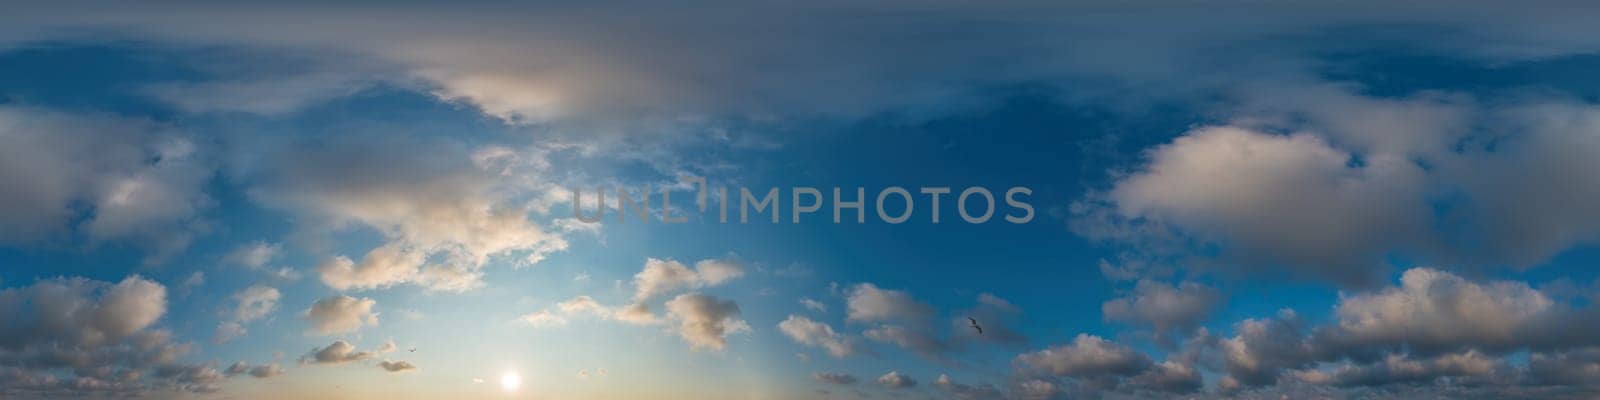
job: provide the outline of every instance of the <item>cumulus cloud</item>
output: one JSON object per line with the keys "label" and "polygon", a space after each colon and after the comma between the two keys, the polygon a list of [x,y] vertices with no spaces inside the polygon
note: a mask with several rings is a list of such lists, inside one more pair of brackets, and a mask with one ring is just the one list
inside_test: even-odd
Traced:
{"label": "cumulus cloud", "polygon": [[157,262],[185,248],[202,229],[201,214],[213,204],[202,188],[215,169],[190,140],[167,127],[148,121],[95,114],[72,114],[39,109],[0,106],[0,156],[0,186],[8,187],[0,202],[8,205],[0,214],[0,244],[24,245],[68,239],[74,226],[93,243],[114,240],[131,242],[148,250],[146,262]]}
{"label": "cumulus cloud", "polygon": [[358,263],[342,256],[332,258],[321,263],[317,269],[323,283],[336,290],[365,289],[380,288],[419,279],[419,270],[425,262],[425,254],[407,248],[401,245],[389,244],[372,249]]}
{"label": "cumulus cloud", "polygon": [[1532,353],[1528,360],[1528,372],[1530,383],[1537,385],[1561,385],[1578,386],[1593,385],[1600,376],[1600,347],[1588,347],[1566,351]]}
{"label": "cumulus cloud", "polygon": [[166,288],[158,283],[136,276],[131,276],[115,284],[88,280],[82,278],[43,281],[27,287],[0,291],[0,315],[5,315],[8,323],[0,329],[0,347],[13,350],[58,341],[75,346],[96,347],[124,339],[149,327],[166,312]]}
{"label": "cumulus cloud", "polygon": [[748,324],[739,318],[740,312],[738,305],[731,301],[718,299],[714,297],[696,293],[691,293],[678,296],[666,303],[667,314],[676,324],[677,333],[695,349],[706,349],[720,351],[726,346],[727,335],[750,331]]}
{"label": "cumulus cloud", "polygon": [[268,378],[280,375],[284,373],[284,371],[278,364],[274,363],[272,364],[261,365],[253,367],[248,371],[250,375],[257,378]]}
{"label": "cumulus cloud", "polygon": [[140,396],[157,390],[213,392],[224,376],[213,367],[183,364],[180,359],[192,351],[192,344],[174,342],[172,332],[153,328],[167,310],[166,287],[138,276],[131,276],[116,283],[77,278],[65,278],[41,281],[28,286],[0,290],[0,319],[7,322],[0,326],[0,396],[19,397]]}
{"label": "cumulus cloud", "polygon": [[634,276],[633,281],[636,290],[634,301],[641,302],[680,290],[693,289],[718,285],[729,280],[742,276],[744,272],[744,265],[732,259],[710,259],[696,262],[693,269],[677,261],[648,258],[643,270]]}
{"label": "cumulus cloud", "polygon": [[1145,370],[1151,363],[1148,357],[1128,347],[1090,335],[1080,334],[1071,343],[1017,356],[1016,363],[1025,368],[1053,375],[1075,377],[1092,377],[1105,375],[1132,376]]}
{"label": "cumulus cloud", "polygon": [[1593,132],[1600,131],[1600,112],[1593,106],[1560,99],[1535,99],[1516,104],[1476,103],[1451,95],[1423,94],[1397,99],[1366,97],[1353,87],[1328,84],[1308,84],[1262,89],[1274,85],[1242,85],[1243,100],[1229,124],[1196,128],[1165,144],[1148,149],[1146,162],[1131,171],[1117,171],[1110,189],[1074,206],[1076,232],[1143,248],[1147,256],[1216,259],[1199,265],[1249,275],[1288,273],[1296,277],[1335,282],[1350,290],[1379,286],[1388,271],[1387,256],[1400,255],[1457,268],[1532,267],[1567,249],[1598,240],[1600,229],[1584,205],[1600,198],[1600,191],[1579,177],[1594,166],[1587,155],[1600,144]]}
{"label": "cumulus cloud", "polygon": [[1154,365],[1147,371],[1132,378],[1129,382],[1129,386],[1135,390],[1162,393],[1171,393],[1184,394],[1196,392],[1202,388],[1204,382],[1198,368],[1192,365],[1182,362],[1169,360]]}
{"label": "cumulus cloud", "polygon": [[415,370],[418,368],[411,363],[404,361],[396,361],[384,360],[378,364],[381,368],[389,372],[402,372]]}
{"label": "cumulus cloud", "polygon": [[1317,351],[1305,338],[1307,328],[1296,313],[1285,308],[1275,318],[1247,319],[1235,324],[1235,336],[1220,341],[1218,346],[1224,360],[1228,377],[1235,385],[1256,386],[1274,383],[1282,370],[1303,368],[1312,365]]}
{"label": "cumulus cloud", "polygon": [[1113,299],[1102,304],[1102,312],[1107,320],[1124,322],[1151,327],[1159,334],[1167,333],[1174,330],[1188,330],[1197,326],[1211,314],[1221,301],[1221,294],[1213,288],[1192,282],[1186,282],[1173,286],[1150,280],[1140,280],[1134,290],[1124,297]]}
{"label": "cumulus cloud", "polygon": [[779,330],[793,341],[804,345],[823,348],[832,356],[838,358],[848,357],[858,352],[858,346],[855,339],[846,337],[836,332],[830,325],[801,316],[789,315],[786,319],[778,324]]}
{"label": "cumulus cloud", "polygon": [[1378,387],[1401,384],[1431,383],[1440,378],[1459,378],[1486,377],[1506,368],[1502,361],[1474,351],[1444,355],[1420,359],[1400,354],[1390,354],[1378,362],[1364,365],[1356,364],[1344,364],[1327,373],[1320,370],[1300,371],[1292,376],[1308,382],[1350,387]]}
{"label": "cumulus cloud", "polygon": [[303,316],[311,325],[312,332],[323,335],[352,332],[356,331],[365,326],[378,324],[378,314],[372,310],[376,303],[374,299],[362,298],[356,298],[340,295],[319,300],[304,312]]}
{"label": "cumulus cloud", "polygon": [[656,323],[658,320],[648,306],[642,303],[635,303],[619,308],[613,313],[613,317],[618,320],[629,323],[642,325]]}
{"label": "cumulus cloud", "polygon": [[879,377],[875,380],[882,386],[893,389],[901,389],[910,388],[916,386],[917,382],[910,377],[895,371],[891,371]]}
{"label": "cumulus cloud", "polygon": [[818,382],[840,385],[849,385],[858,382],[858,379],[852,375],[844,373],[819,372],[812,375],[813,379]]}
{"label": "cumulus cloud", "polygon": [[[652,304],[657,298],[681,291],[717,286],[742,276],[746,271],[742,263],[730,256],[722,259],[710,259],[699,261],[691,268],[677,261],[648,258],[643,269],[632,278],[635,289],[631,304],[617,307],[607,307],[599,304],[587,296],[581,296],[559,306],[562,314],[590,313],[633,324],[654,324],[662,320],[652,311]],[[620,291],[622,281],[617,281]]]}
{"label": "cumulus cloud", "polygon": [[256,378],[264,379],[281,375],[285,372],[279,364],[274,363],[252,366],[247,363],[241,361],[232,365],[222,372],[226,375],[231,377],[236,375],[247,374]]}
{"label": "cumulus cloud", "polygon": [[964,400],[989,399],[997,399],[1004,398],[1004,393],[999,389],[989,384],[972,385],[956,382],[946,374],[942,374],[937,377],[934,384],[956,398]]}
{"label": "cumulus cloud", "polygon": [[345,340],[338,340],[326,346],[313,349],[299,359],[302,364],[340,364],[371,359],[381,354],[393,351],[395,347],[392,341],[384,343],[380,348],[370,351],[357,351],[355,346]]}
{"label": "cumulus cloud", "polygon": [[[1344,296],[1335,307],[1333,324],[1312,327],[1291,310],[1283,310],[1276,317],[1240,321],[1234,328],[1235,335],[1214,342],[1226,374],[1224,383],[1230,387],[1262,387],[1291,381],[1308,384],[1348,387],[1372,387],[1398,385],[1430,385],[1447,378],[1457,382],[1472,381],[1508,390],[1517,387],[1516,381],[1561,380],[1560,375],[1531,361],[1563,360],[1594,345],[1593,309],[1573,306],[1520,282],[1503,281],[1475,282],[1437,269],[1415,268],[1404,273],[1398,286]],[[1517,351],[1532,351],[1528,369],[1518,370],[1505,358]]]}
{"label": "cumulus cloud", "polygon": [[1363,164],[1352,165],[1352,153],[1335,148],[1325,138],[1312,134],[1277,135],[1233,126],[1200,128],[1149,152],[1150,161],[1142,170],[1117,182],[1108,195],[1122,217],[1146,221],[1188,233],[1205,242],[1219,244],[1253,265],[1282,265],[1306,276],[1355,285],[1370,285],[1378,280],[1377,259],[1388,251],[1414,241],[1417,230],[1429,222],[1423,197],[1424,170],[1404,158],[1368,157]]}
{"label": "cumulus cloud", "polygon": [[1371,293],[1348,296],[1341,300],[1335,310],[1338,320],[1338,333],[1341,339],[1369,343],[1402,344],[1419,351],[1428,352],[1457,349],[1464,346],[1497,350],[1517,347],[1543,336],[1525,330],[1540,324],[1557,307],[1553,299],[1523,283],[1506,281],[1478,284],[1448,273],[1428,268],[1416,268],[1404,272],[1399,285]]}

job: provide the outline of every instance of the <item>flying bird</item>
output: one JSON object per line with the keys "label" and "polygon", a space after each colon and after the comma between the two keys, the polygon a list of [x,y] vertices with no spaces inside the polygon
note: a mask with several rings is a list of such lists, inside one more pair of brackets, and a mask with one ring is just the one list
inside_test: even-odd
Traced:
{"label": "flying bird", "polygon": [[982,335],[983,331],[982,328],[974,318],[968,317],[969,320],[971,325],[970,326],[976,330],[978,334]]}

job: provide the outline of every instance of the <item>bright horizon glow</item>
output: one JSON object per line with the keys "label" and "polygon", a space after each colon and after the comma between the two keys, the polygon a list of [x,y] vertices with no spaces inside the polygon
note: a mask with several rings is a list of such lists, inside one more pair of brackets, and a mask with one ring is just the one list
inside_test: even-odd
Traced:
{"label": "bright horizon glow", "polygon": [[503,389],[508,392],[515,392],[521,387],[521,379],[517,372],[513,371],[506,371],[502,376],[500,382]]}

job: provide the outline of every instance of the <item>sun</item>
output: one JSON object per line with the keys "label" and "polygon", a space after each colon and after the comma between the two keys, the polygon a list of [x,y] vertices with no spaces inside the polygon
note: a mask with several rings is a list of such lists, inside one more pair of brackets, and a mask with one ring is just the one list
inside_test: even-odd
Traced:
{"label": "sun", "polygon": [[503,389],[508,392],[512,392],[518,390],[521,385],[521,377],[514,371],[507,371],[501,376],[500,383]]}

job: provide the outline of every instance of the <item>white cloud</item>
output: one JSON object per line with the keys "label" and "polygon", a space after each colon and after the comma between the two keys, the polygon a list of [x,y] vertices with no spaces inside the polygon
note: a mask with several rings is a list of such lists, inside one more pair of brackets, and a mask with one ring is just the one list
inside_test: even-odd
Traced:
{"label": "white cloud", "polygon": [[838,358],[848,357],[858,352],[857,343],[853,338],[848,338],[836,332],[828,324],[812,320],[803,316],[789,315],[786,319],[778,324],[779,330],[795,342],[809,346],[822,347],[832,356]]}
{"label": "white cloud", "polygon": [[1150,152],[1150,162],[1140,171],[1118,181],[1108,195],[1122,217],[1161,223],[1228,249],[1232,255],[1253,264],[1284,265],[1307,277],[1330,279],[1346,284],[1371,285],[1379,279],[1378,258],[1391,248],[1414,246],[1420,231],[1430,220],[1422,196],[1425,189],[1424,170],[1405,158],[1369,154],[1361,165],[1352,165],[1352,153],[1335,148],[1322,137],[1312,134],[1276,135],[1233,126],[1199,128]]}
{"label": "white cloud", "polygon": [[893,389],[902,389],[914,387],[917,383],[914,379],[896,371],[891,371],[879,377],[876,381],[885,387]]}
{"label": "white cloud", "polygon": [[381,288],[401,283],[409,282],[419,279],[419,271],[425,260],[425,254],[392,243],[372,249],[357,263],[343,256],[335,257],[325,261],[317,268],[323,283],[336,290],[367,289]]}
{"label": "white cloud", "polygon": [[692,270],[678,261],[648,258],[643,270],[634,276],[633,282],[636,289],[633,301],[640,302],[645,301],[681,290],[715,286],[744,274],[743,264],[730,259],[710,259],[697,262]]}
{"label": "white cloud", "polygon": [[1529,329],[1539,329],[1558,311],[1554,300],[1524,283],[1504,281],[1479,284],[1442,271],[1426,268],[1413,268],[1404,273],[1398,287],[1390,287],[1376,292],[1346,296],[1336,305],[1337,327],[1341,340],[1369,343],[1404,344],[1415,349],[1428,351],[1449,350],[1467,346],[1494,349],[1514,348],[1550,336]]}
{"label": "white cloud", "polygon": [[1144,371],[1151,363],[1148,357],[1126,346],[1107,341],[1096,336],[1080,334],[1071,343],[1017,356],[1016,360],[1017,364],[1032,370],[1059,376],[1090,377],[1107,375],[1122,376],[1132,376]]}
{"label": "white cloud", "polygon": [[324,335],[352,332],[356,331],[365,326],[378,324],[378,314],[372,310],[376,303],[373,299],[357,298],[339,295],[318,300],[302,315],[311,325],[313,333]]}

